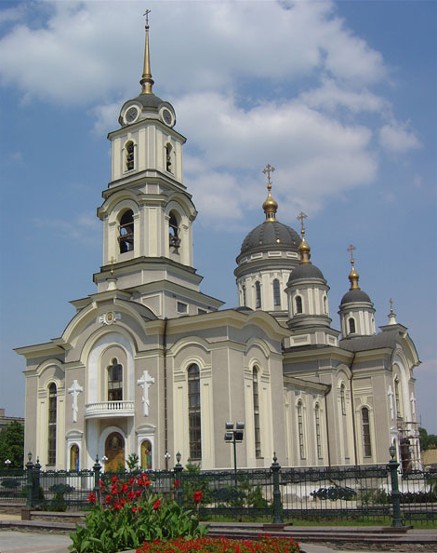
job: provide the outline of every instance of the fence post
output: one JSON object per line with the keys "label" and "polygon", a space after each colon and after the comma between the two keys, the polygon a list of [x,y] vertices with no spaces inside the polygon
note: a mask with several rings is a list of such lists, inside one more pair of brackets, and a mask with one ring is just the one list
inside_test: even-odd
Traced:
{"label": "fence post", "polygon": [[180,463],[181,455],[179,452],[176,455],[177,464],[174,467],[174,476],[175,474],[174,484],[176,499],[177,504],[182,508],[183,502],[182,476],[183,467]]}
{"label": "fence post", "polygon": [[99,482],[101,478],[101,476],[100,472],[102,467],[101,466],[99,462],[99,458],[97,454],[96,456],[95,463],[93,466],[94,476],[94,492],[97,498],[97,501],[99,504],[100,500],[100,487]]}
{"label": "fence post", "polygon": [[279,475],[281,467],[277,461],[276,452],[274,452],[273,462],[271,468],[273,479],[273,524],[283,524],[281,509],[281,496],[279,480]]}
{"label": "fence post", "polygon": [[39,458],[37,456],[37,461],[33,468],[32,473],[33,477],[32,506],[39,506],[41,501],[40,486],[40,478],[41,466],[39,462]]}
{"label": "fence post", "polygon": [[388,464],[386,468],[390,471],[391,483],[392,514],[392,527],[397,528],[404,527],[401,519],[400,498],[399,485],[398,478],[398,474],[397,470],[400,465],[394,458],[396,453],[396,448],[392,445],[389,449],[391,459]]}
{"label": "fence post", "polygon": [[27,508],[31,508],[33,504],[33,469],[34,465],[32,462],[32,454],[30,451],[28,454],[28,461],[26,465],[27,474],[26,472],[27,480]]}

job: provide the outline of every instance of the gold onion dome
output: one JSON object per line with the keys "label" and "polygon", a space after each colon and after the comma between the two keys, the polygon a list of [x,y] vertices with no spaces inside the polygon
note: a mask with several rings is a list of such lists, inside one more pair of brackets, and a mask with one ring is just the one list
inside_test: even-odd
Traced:
{"label": "gold onion dome", "polygon": [[307,217],[306,213],[301,212],[297,218],[301,223],[301,242],[299,246],[298,251],[300,255],[300,259],[299,263],[302,264],[306,263],[310,263],[311,249],[305,238],[305,232],[304,221]]}

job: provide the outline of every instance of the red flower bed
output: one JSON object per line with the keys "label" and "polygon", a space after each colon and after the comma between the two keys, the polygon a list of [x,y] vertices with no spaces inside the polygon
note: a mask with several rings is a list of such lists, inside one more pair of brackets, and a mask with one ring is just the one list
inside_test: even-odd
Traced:
{"label": "red flower bed", "polygon": [[137,549],[137,553],[194,553],[198,552],[205,553],[299,553],[300,549],[298,543],[288,538],[275,538],[267,536],[263,536],[258,540],[233,540],[225,538],[207,538],[187,539],[179,538],[175,540],[165,542],[157,540],[152,542],[146,542],[141,548]]}

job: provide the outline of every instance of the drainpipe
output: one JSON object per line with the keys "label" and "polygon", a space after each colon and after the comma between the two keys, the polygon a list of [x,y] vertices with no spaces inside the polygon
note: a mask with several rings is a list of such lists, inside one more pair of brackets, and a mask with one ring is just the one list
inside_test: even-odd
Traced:
{"label": "drainpipe", "polygon": [[330,384],[329,387],[327,391],[326,391],[324,395],[325,401],[325,411],[326,431],[327,445],[328,467],[332,466],[331,465],[330,442],[329,426],[328,413],[328,406],[326,398],[332,388]]}
{"label": "drainpipe", "polygon": [[168,395],[167,372],[167,333],[168,321],[167,317],[164,318],[163,337],[163,367],[164,389],[164,442],[165,464],[165,469],[168,470],[168,462],[169,464],[168,453]]}

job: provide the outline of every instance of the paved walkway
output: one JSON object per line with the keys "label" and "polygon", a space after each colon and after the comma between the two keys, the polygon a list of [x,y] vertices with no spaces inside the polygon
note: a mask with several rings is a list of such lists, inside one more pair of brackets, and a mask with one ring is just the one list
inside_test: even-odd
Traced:
{"label": "paved walkway", "polygon": [[[0,553],[68,553],[68,547],[71,543],[70,539],[67,535],[44,533],[26,532],[3,530],[0,533]],[[354,553],[353,551],[342,552],[319,545],[302,543],[300,548],[307,553]],[[355,553],[365,553],[363,550]]]}

